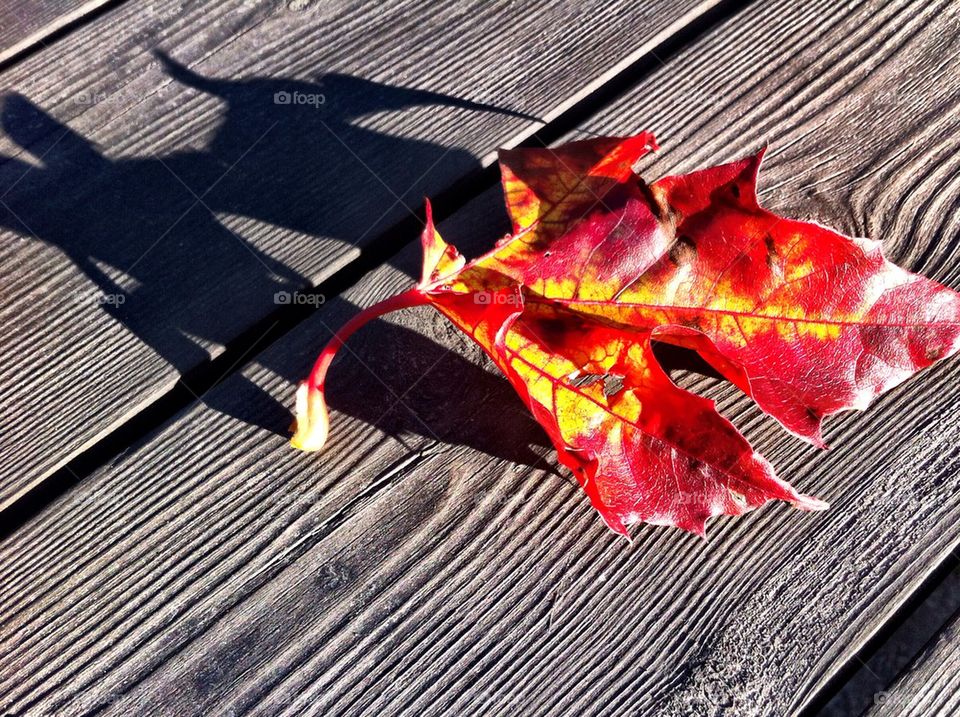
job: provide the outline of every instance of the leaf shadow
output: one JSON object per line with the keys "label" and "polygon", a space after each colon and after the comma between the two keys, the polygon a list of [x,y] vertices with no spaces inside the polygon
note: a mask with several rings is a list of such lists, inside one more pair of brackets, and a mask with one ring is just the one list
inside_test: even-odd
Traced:
{"label": "leaf shadow", "polygon": [[[409,214],[408,208],[455,179],[483,169],[474,154],[462,148],[426,139],[416,126],[399,136],[371,127],[367,119],[377,113],[403,113],[429,107],[431,112],[527,115],[431,91],[391,85],[339,73],[322,73],[313,81],[266,77],[223,79],[204,76],[158,52],[165,78],[190,91],[176,96],[184,102],[213,98],[223,108],[211,137],[200,143],[178,124],[169,129],[182,133],[172,150],[159,154],[109,154],[75,128],[98,102],[112,102],[117,98],[85,96],[82,107],[62,105],[57,110],[72,118],[64,122],[15,91],[5,94],[0,122],[12,151],[0,156],[0,225],[16,237],[58,248],[87,279],[92,300],[74,312],[81,321],[95,321],[100,311],[119,322],[181,376],[209,361],[211,347],[227,345],[254,321],[277,309],[276,295],[309,286],[310,278],[277,256],[308,253],[321,238],[343,252]],[[518,435],[535,447],[547,443],[505,382],[416,332],[378,321],[369,332],[398,355],[390,370],[360,371],[330,391],[331,407],[370,423],[379,422],[395,435],[413,431],[524,463],[536,458],[529,447],[498,453],[495,447]],[[255,388],[229,396],[215,390],[205,397],[210,406],[275,432],[286,432],[289,410]],[[441,384],[464,387],[475,405],[511,407],[509,411],[475,411],[468,421],[450,420],[451,404],[438,396]],[[295,384],[310,368],[299,355],[290,361],[271,353],[269,368]],[[287,246],[246,237],[251,220],[272,226],[290,238]],[[129,367],[129,352],[103,349],[101,365],[114,362],[120,374]],[[384,416],[383,409],[418,379],[418,367],[438,366]],[[389,262],[412,277],[417,274],[417,262],[396,258]],[[27,324],[52,322],[56,315],[25,316]],[[51,306],[81,299],[63,294]]]}

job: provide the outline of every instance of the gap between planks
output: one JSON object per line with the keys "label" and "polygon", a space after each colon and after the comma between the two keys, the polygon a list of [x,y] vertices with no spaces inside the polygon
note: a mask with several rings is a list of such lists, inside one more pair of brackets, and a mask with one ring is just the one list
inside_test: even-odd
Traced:
{"label": "gap between planks", "polygon": [[[129,0],[89,0],[71,8],[69,2],[64,3],[63,10],[42,24],[31,28],[27,19],[27,35],[19,39],[8,38],[6,46],[0,47],[0,72],[4,71],[38,51],[49,48],[60,39],[89,23],[106,13],[118,7]],[[31,4],[23,3],[23,8],[8,8],[3,11],[10,14],[21,12],[28,14]],[[21,3],[23,0],[14,0],[11,5]]]}

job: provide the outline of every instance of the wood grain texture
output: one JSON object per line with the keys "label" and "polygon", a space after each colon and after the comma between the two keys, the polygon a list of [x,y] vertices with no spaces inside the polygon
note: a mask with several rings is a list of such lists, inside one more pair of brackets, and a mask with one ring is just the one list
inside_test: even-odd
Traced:
{"label": "wood grain texture", "polygon": [[951,567],[947,575],[942,577],[938,573],[930,578],[939,581],[931,591],[921,587],[912,597],[912,604],[895,619],[895,624],[888,625],[881,640],[869,646],[860,659],[853,662],[851,672],[822,708],[817,711],[818,717],[845,717],[862,714],[882,702],[896,680],[937,637],[960,609],[960,572],[953,560],[958,553],[954,552],[940,568]]}
{"label": "wood grain texture", "polygon": [[278,309],[276,295],[319,283],[357,257],[361,248],[431,195],[490,162],[495,147],[515,143],[553,117],[672,32],[715,4],[715,0],[642,3],[599,0],[576,4],[551,0],[530,3],[392,2],[257,3],[235,0],[214,4],[133,0],[2,74],[7,88],[0,124],[0,268],[5,278],[0,306],[4,433],[0,442],[0,509],[169,389],[180,376],[216,355],[235,337]]}
{"label": "wood grain texture", "polygon": [[865,713],[865,717],[947,717],[960,713],[960,615],[957,615],[897,679],[888,687],[875,695],[874,706]]}
{"label": "wood grain texture", "polygon": [[55,33],[70,24],[79,20],[103,7],[109,0],[13,0],[0,6],[0,63],[4,63],[28,49],[41,46]]}
{"label": "wood grain texture", "polygon": [[[315,351],[348,314],[410,284],[419,258],[410,250],[324,309],[152,438],[88,479],[0,545],[0,708],[25,714],[498,714],[789,715],[807,703],[959,541],[960,361],[947,361],[885,396],[866,413],[839,417],[827,425],[832,452],[819,452],[788,437],[727,385],[681,373],[677,380],[710,396],[796,487],[831,501],[831,511],[811,516],[780,505],[711,525],[709,542],[663,528],[640,527],[631,545],[608,533],[566,473],[556,474],[546,442],[504,380],[493,375],[477,349],[426,308],[389,318],[358,333],[332,372],[333,440],[323,455],[289,451],[284,436],[294,381],[306,373]],[[750,7],[653,75],[586,129],[604,133],[655,129],[665,149],[646,172],[651,176],[738,157],[768,140],[772,147],[760,181],[769,208],[884,240],[889,257],[957,288],[960,216],[957,26],[960,8],[945,2],[865,4],[765,2]],[[491,191],[440,228],[446,238],[473,255],[506,228],[498,194]]]}

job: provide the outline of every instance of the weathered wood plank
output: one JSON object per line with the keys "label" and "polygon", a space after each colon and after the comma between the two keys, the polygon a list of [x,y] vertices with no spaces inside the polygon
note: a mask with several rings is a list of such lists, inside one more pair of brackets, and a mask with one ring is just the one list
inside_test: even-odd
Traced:
{"label": "weathered wood plank", "polygon": [[897,680],[884,690],[875,694],[875,705],[866,713],[867,717],[928,717],[951,716],[960,713],[960,614],[958,614],[917,658]]}
{"label": "weathered wood plank", "polygon": [[[714,4],[716,0],[632,4],[614,0],[474,3],[342,2],[261,4],[233,0],[213,5],[133,1],[2,74],[3,85],[17,89],[3,103],[0,154],[0,269],[5,277],[0,319],[6,328],[0,351],[4,389],[0,474],[0,509],[162,394],[185,372],[208,360],[244,330],[278,310],[275,295],[320,282],[357,257],[360,249],[432,194],[491,162],[493,149],[528,135],[541,124],[505,112],[517,109],[548,120]],[[150,53],[166,50],[176,63]]]}
{"label": "weathered wood plank", "polygon": [[[211,714],[499,713],[548,714],[788,714],[805,705],[957,543],[960,482],[954,470],[960,435],[960,361],[946,362],[883,398],[869,412],[836,419],[828,426],[829,454],[798,445],[727,386],[689,376],[684,382],[710,395],[792,483],[833,503],[826,514],[804,515],[780,506],[712,525],[710,541],[659,528],[640,528],[631,546],[606,531],[574,484],[551,470],[553,456],[505,382],[490,374],[478,351],[428,310],[412,311],[359,333],[333,371],[334,443],[320,456],[289,451],[283,434],[293,382],[305,373],[318,346],[349,313],[409,284],[419,258],[410,250],[324,309],[140,448],[100,471],[0,544],[0,707],[29,714],[144,713]],[[601,133],[657,129],[665,149],[647,173],[652,176],[737,157],[769,139],[772,147],[762,180],[768,207],[883,239],[892,259],[959,287],[958,54],[951,51],[960,17],[956,5],[901,2],[859,6],[782,2],[759,3],[690,48],[588,128]],[[491,191],[441,228],[446,237],[473,253],[503,230],[498,196]]]}
{"label": "weathered wood plank", "polygon": [[[911,596],[911,602],[900,608],[900,614],[884,627],[882,635],[875,636],[872,642],[850,666],[849,670],[834,680],[838,688],[832,695],[830,689],[820,696],[830,698],[817,712],[818,717],[844,717],[862,714],[884,699],[882,695],[940,633],[960,608],[960,572],[957,568],[956,551]],[[926,589],[935,583],[931,590]]]}
{"label": "weathered wood plank", "polygon": [[104,7],[110,0],[16,0],[12,2],[5,2],[0,8],[0,64],[5,63],[24,51],[44,44],[55,33]]}

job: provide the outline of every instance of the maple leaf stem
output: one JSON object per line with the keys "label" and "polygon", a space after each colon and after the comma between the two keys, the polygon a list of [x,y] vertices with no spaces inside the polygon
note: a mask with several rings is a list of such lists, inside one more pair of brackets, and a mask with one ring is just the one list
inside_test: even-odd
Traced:
{"label": "maple leaf stem", "polygon": [[354,316],[336,332],[320,353],[308,377],[298,388],[296,398],[296,416],[292,427],[294,434],[290,442],[293,447],[306,451],[316,451],[321,449],[325,443],[329,432],[329,420],[324,396],[326,375],[337,352],[351,335],[371,320],[391,312],[429,303],[427,296],[418,286],[400,293],[363,310]]}

